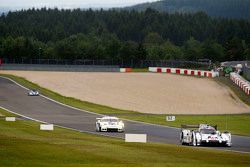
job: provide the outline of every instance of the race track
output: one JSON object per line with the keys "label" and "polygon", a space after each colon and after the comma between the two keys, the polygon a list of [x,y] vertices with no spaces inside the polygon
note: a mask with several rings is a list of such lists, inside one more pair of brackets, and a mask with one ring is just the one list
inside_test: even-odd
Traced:
{"label": "race track", "polygon": [[[0,77],[0,107],[1,107],[30,118],[65,127],[75,129],[83,132],[87,132],[95,134],[109,136],[113,137],[124,138],[125,134],[123,133],[101,133],[95,131],[95,126],[96,118],[100,117],[100,115],[88,112],[81,111],[73,108],[68,107],[52,101],[46,98],[41,96],[33,97],[27,96],[27,90],[17,85],[13,82],[7,79]],[[138,122],[130,121],[124,121],[126,129],[126,133],[147,134],[148,142],[156,142],[172,144],[179,144],[179,135],[180,129],[157,125],[147,124]],[[232,138],[233,145],[231,148],[223,147],[217,147],[215,148],[230,150],[248,152],[250,153],[250,137],[237,136],[233,135]]]}

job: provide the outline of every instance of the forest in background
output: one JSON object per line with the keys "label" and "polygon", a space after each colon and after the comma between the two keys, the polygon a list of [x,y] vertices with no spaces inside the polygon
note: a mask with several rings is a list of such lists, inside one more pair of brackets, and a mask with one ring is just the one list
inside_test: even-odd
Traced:
{"label": "forest in background", "polygon": [[202,12],[198,12],[193,14],[181,13],[170,14],[165,12],[159,12],[150,8],[142,12],[122,10],[82,10],[80,9],[68,10],[51,9],[44,8],[40,9],[31,9],[14,12],[10,12],[6,15],[1,15],[0,20],[0,57],[12,59],[34,59],[38,58],[45,59],[67,59],[71,60],[82,59],[105,60],[183,60],[190,60],[194,61],[205,58],[215,61],[238,60],[250,59],[250,22],[247,20],[243,20],[220,18],[213,18]]}

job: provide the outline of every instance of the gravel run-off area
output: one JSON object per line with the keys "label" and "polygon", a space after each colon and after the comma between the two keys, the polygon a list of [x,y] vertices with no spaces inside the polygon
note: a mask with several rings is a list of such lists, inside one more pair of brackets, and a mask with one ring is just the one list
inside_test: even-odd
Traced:
{"label": "gravel run-off area", "polygon": [[165,114],[227,114],[250,113],[250,107],[246,105],[238,99],[230,89],[225,86],[219,84],[212,79],[206,78],[201,78],[186,76],[182,76],[170,74],[146,73],[105,73],[71,72],[55,72],[33,71],[0,71],[0,73],[11,74],[23,77],[44,87],[59,93],[65,96],[73,97],[79,99],[116,108],[137,111],[144,113]]}

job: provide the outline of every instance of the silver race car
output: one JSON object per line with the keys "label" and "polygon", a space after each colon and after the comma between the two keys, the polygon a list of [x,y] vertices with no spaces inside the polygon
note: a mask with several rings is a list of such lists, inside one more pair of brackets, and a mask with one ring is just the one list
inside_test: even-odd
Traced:
{"label": "silver race car", "polygon": [[28,92],[28,96],[38,96],[39,94],[40,93],[36,90],[29,90]]}
{"label": "silver race car", "polygon": [[114,117],[104,116],[106,117],[98,118],[97,117],[96,127],[96,131],[103,132],[110,132],[108,131],[117,132],[124,132],[124,124],[119,118],[115,117]]}
{"label": "silver race car", "polygon": [[182,127],[180,135],[180,141],[182,145],[190,145],[194,146],[205,145],[226,146],[230,147],[232,145],[231,140],[231,133],[227,132],[222,133],[219,131],[217,131],[217,126],[212,126],[205,124],[201,124],[199,125],[182,125]]}

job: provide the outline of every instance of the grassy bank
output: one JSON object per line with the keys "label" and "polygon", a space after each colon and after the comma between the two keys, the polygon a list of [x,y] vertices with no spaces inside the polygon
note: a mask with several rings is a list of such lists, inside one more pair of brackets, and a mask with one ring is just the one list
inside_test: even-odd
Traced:
{"label": "grassy bank", "polygon": [[[111,166],[163,166],[186,167],[201,166],[212,166],[216,167],[225,166],[231,167],[238,166],[246,167],[250,165],[250,154],[243,154],[206,149],[160,144],[149,143],[145,144],[133,143],[126,143],[121,140],[105,137],[103,137],[57,128],[53,131],[40,131],[38,123],[26,120],[19,120],[15,122],[6,122],[0,118],[0,166],[24,166],[26,167],[41,166]],[[0,109],[2,115],[8,116],[10,114]]]}
{"label": "grassy bank", "polygon": [[222,77],[217,77],[214,79],[217,83],[225,85],[229,87],[243,102],[249,106],[250,106],[250,99],[249,94],[248,96],[245,92],[244,93],[242,89],[231,81],[229,77],[225,77],[221,76]]}
{"label": "grassy bank", "polygon": [[148,68],[134,68],[133,67],[132,72],[148,72]]}
{"label": "grassy bank", "polygon": [[221,131],[229,131],[234,134],[249,136],[250,136],[250,126],[249,128],[250,122],[250,114],[234,115],[177,115],[176,117],[176,121],[172,122],[167,122],[166,119],[166,115],[149,115],[141,114],[143,115],[123,116],[124,118],[147,122],[157,124],[165,125],[175,127],[180,127],[180,125],[185,124],[198,124],[205,123],[213,125],[218,125],[218,129]]}
{"label": "grassy bank", "polygon": [[29,88],[38,89],[42,94],[60,102],[82,109],[90,111],[97,113],[108,115],[115,115],[124,118],[132,120],[164,125],[176,127],[180,127],[181,124],[193,124],[206,123],[214,125],[218,125],[219,130],[223,131],[228,130],[234,134],[245,135],[250,136],[250,128],[249,124],[250,120],[250,114],[234,115],[218,115],[214,116],[208,115],[209,116],[180,115],[176,115],[176,122],[166,122],[166,115],[162,115],[144,114],[137,112],[117,109],[106,106],[94,104],[89,102],[83,101],[69,97],[66,97],[47,89],[43,88],[38,85],[31,82],[23,78],[11,75],[7,75],[1,74],[1,76],[5,76],[10,78],[23,85]]}

